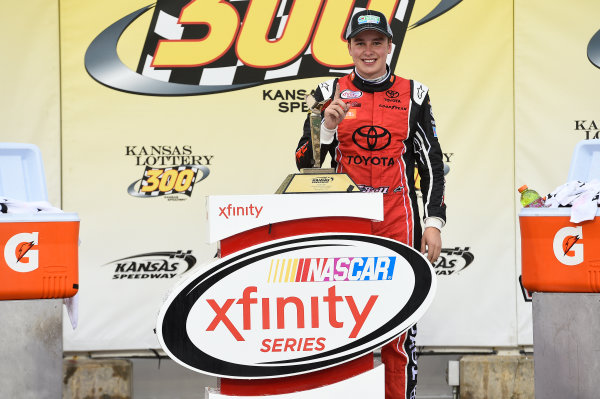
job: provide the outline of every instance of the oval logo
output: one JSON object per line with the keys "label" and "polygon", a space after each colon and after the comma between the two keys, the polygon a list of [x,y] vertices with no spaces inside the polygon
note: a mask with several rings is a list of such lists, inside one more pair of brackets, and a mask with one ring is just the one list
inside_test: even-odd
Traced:
{"label": "oval logo", "polygon": [[173,360],[195,371],[228,378],[271,378],[299,374],[334,366],[368,353],[392,340],[420,319],[432,301],[436,285],[435,275],[430,264],[419,252],[397,241],[374,236],[341,233],[297,236],[254,246],[214,262],[209,268],[195,273],[176,287],[162,306],[157,321],[157,336],[162,347]]}
{"label": "oval logo", "polygon": [[359,148],[370,151],[377,151],[385,149],[391,142],[391,133],[386,129],[379,126],[362,126],[354,131],[352,137],[353,141]]}
{"label": "oval logo", "polygon": [[392,98],[397,98],[399,96],[399,92],[391,90],[387,90],[386,93],[387,97]]}
{"label": "oval logo", "polygon": [[356,99],[362,97],[363,93],[362,91],[354,91],[347,89],[345,90],[343,90],[340,94],[340,98],[345,99]]}

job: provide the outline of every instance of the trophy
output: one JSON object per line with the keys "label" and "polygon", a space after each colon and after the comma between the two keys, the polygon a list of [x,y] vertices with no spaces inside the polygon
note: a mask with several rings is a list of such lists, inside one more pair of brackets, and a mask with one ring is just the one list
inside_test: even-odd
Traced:
{"label": "trophy", "polygon": [[308,108],[312,145],[313,167],[309,168],[301,168],[300,173],[288,175],[276,192],[277,194],[298,193],[308,193],[325,192],[332,193],[360,191],[356,185],[346,173],[335,173],[334,168],[321,168],[320,131],[322,119],[321,112],[328,99],[319,102],[311,95],[309,94],[304,98]]}

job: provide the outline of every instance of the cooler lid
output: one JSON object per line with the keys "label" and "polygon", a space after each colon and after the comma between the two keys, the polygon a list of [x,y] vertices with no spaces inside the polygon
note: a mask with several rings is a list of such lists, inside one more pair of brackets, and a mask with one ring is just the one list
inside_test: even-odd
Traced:
{"label": "cooler lid", "polygon": [[567,181],[571,181],[578,180],[584,182],[588,182],[593,179],[600,179],[600,139],[581,140],[575,147],[571,162]]}
{"label": "cooler lid", "polygon": [[0,143],[0,196],[23,201],[48,201],[46,182],[41,154],[39,148],[33,144],[19,143]]}

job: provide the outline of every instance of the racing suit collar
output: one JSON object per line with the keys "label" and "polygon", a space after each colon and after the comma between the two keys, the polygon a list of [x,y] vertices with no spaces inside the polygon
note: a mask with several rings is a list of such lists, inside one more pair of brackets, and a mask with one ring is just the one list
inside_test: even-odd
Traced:
{"label": "racing suit collar", "polygon": [[387,74],[384,80],[376,82],[364,79],[354,70],[352,73],[352,81],[355,86],[362,91],[367,92],[377,92],[387,90],[394,84],[395,76],[391,72],[389,66],[386,65]]}

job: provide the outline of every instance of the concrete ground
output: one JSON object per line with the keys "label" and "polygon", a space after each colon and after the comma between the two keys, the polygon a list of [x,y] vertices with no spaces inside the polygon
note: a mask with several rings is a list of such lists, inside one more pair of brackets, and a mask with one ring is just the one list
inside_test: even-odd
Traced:
{"label": "concrete ground", "polygon": [[[65,357],[63,364],[63,399],[132,399],[203,399],[205,395],[205,387],[218,388],[217,378],[199,374],[181,366],[167,358],[145,357],[119,357],[115,356],[99,358],[82,354]],[[534,399],[534,366],[532,354],[513,350],[504,350],[493,353],[449,354],[423,352],[419,358],[419,380],[416,399]],[[459,393],[454,387],[449,385],[447,378],[449,363],[452,362],[453,381],[460,384]],[[55,399],[57,396],[47,395],[30,398],[41,399]],[[580,399],[597,399],[596,395],[576,397]],[[5,399],[2,393],[0,388],[0,399]],[[377,356],[374,362],[380,362]]]}
{"label": "concrete ground", "polygon": [[[204,399],[204,387],[217,387],[217,378],[196,373],[181,366],[168,359],[160,359],[160,365],[158,359],[140,358],[131,360],[133,367],[133,382],[132,391],[134,399]],[[419,358],[419,382],[417,392],[417,399],[452,399],[452,388],[446,383],[446,372],[449,360],[458,360],[461,356],[453,355],[424,355]]]}

